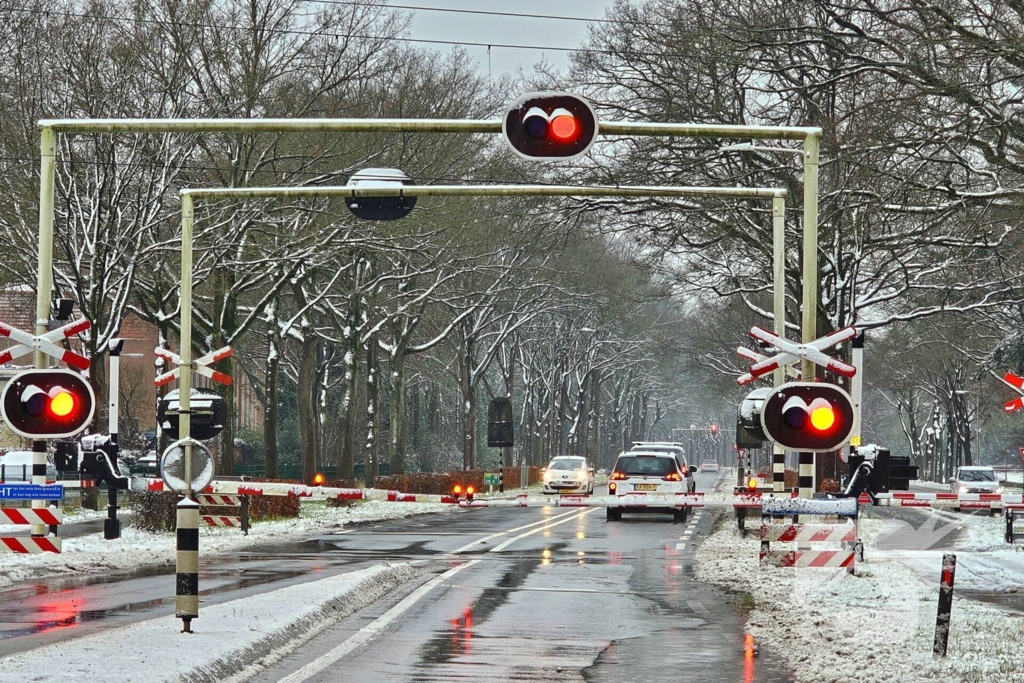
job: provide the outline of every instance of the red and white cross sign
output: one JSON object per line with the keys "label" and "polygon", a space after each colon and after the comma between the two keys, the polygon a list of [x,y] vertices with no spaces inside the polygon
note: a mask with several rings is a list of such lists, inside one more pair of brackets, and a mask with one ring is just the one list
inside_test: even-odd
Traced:
{"label": "red and white cross sign", "polygon": [[[758,363],[767,360],[768,356],[741,346],[736,349],[737,354],[753,363]],[[792,378],[798,382],[801,378],[801,372],[795,368],[791,367],[785,367],[786,376]]]}
{"label": "red and white cross sign", "polygon": [[[214,370],[208,366],[232,355],[233,351],[230,345],[206,354],[196,359],[192,362],[193,369],[196,373],[214,380],[216,382],[226,385],[233,384],[231,376]],[[180,377],[180,366],[170,371],[157,376],[154,381],[156,386],[162,386]],[[179,355],[158,346],[154,351],[157,356],[177,365],[181,366],[181,359]]]}
{"label": "red and white cross sign", "polygon": [[1019,394],[1019,396],[1011,400],[1004,405],[1004,411],[1008,413],[1014,412],[1024,407],[1024,378],[1021,377],[1011,372],[1007,372],[1001,379],[1006,384]]}
{"label": "red and white cross sign", "polygon": [[738,384],[743,385],[775,370],[798,362],[802,360],[807,360],[843,376],[850,377],[856,375],[856,367],[828,356],[823,350],[851,339],[857,336],[857,330],[851,326],[842,329],[806,344],[791,341],[754,325],[750,331],[751,337],[775,347],[778,353],[752,364],[749,371],[737,379]]}
{"label": "red and white cross sign", "polygon": [[0,353],[0,365],[38,350],[47,355],[58,359],[79,370],[88,370],[91,361],[86,357],[56,345],[61,341],[89,329],[92,325],[89,320],[83,318],[37,337],[18,329],[13,328],[0,322],[0,336],[7,337],[17,342],[17,344]]}

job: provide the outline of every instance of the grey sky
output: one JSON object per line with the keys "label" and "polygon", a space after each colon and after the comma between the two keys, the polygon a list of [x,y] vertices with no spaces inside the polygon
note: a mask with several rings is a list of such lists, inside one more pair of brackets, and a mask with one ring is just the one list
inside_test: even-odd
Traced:
{"label": "grey sky", "polygon": [[[411,37],[421,39],[565,47],[578,47],[585,37],[587,24],[583,22],[533,18],[501,17],[440,12],[404,10],[412,13]],[[601,18],[613,0],[460,0],[392,0],[395,5],[553,15],[592,18]],[[542,59],[563,71],[568,66],[569,53],[561,51],[524,50],[493,47],[491,51],[490,68],[493,75],[514,74],[521,68],[528,73]],[[488,56],[486,47],[466,47],[467,52],[477,63],[482,72],[488,71]],[[436,45],[435,50],[448,51],[452,46]]]}

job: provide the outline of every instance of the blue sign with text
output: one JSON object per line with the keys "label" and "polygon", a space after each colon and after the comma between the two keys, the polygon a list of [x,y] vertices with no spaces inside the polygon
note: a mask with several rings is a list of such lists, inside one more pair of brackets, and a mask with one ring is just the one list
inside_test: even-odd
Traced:
{"label": "blue sign with text", "polygon": [[62,485],[43,485],[21,484],[0,484],[0,499],[9,500],[61,500],[63,497],[63,489]]}

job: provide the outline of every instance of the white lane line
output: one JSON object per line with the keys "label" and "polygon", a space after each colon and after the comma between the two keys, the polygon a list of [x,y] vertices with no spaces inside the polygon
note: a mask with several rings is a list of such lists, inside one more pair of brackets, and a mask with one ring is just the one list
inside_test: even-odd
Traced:
{"label": "white lane line", "polygon": [[458,554],[466,551],[495,538],[499,537],[525,529],[539,525],[549,523],[555,520],[570,516],[577,513],[576,509],[568,512],[538,521],[489,535],[469,543],[453,551],[452,554]]}
{"label": "white lane line", "polygon": [[684,550],[687,544],[683,543],[677,543],[675,549],[678,550]]}
{"label": "white lane line", "polygon": [[327,668],[354,650],[370,641],[430,591],[457,573],[480,562],[480,560],[473,560],[449,570],[422,585],[378,618],[358,631],[351,637],[333,649],[280,680],[279,683],[299,683],[306,680]]}
{"label": "white lane line", "polygon": [[489,550],[492,553],[501,551],[513,543],[521,539],[544,530],[581,518],[597,510],[599,508],[591,508],[573,517],[554,522],[545,526],[534,529],[509,539]]}
{"label": "white lane line", "polygon": [[711,613],[703,604],[698,601],[694,600],[687,600],[687,605],[696,613],[703,615],[710,615]]}

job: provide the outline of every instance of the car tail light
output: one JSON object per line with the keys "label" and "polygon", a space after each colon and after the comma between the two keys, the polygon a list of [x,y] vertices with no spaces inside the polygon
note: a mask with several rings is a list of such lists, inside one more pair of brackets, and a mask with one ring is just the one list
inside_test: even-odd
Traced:
{"label": "car tail light", "polygon": [[626,476],[624,472],[616,471],[609,476],[610,480],[625,480]]}
{"label": "car tail light", "polygon": [[670,472],[667,476],[663,477],[664,480],[671,481],[681,481],[682,477],[679,473],[675,472]]}

